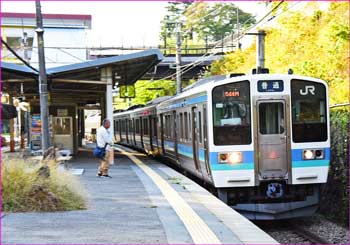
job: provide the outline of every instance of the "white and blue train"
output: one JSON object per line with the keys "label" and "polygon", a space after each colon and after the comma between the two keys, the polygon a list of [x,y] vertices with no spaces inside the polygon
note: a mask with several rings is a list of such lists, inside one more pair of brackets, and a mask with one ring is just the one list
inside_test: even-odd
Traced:
{"label": "white and blue train", "polygon": [[330,133],[328,103],[328,88],[327,83],[319,79],[304,76],[268,74],[240,75],[233,74],[230,76],[215,76],[201,80],[183,90],[183,92],[172,97],[160,97],[140,108],[132,109],[114,114],[115,141],[144,151],[150,154],[165,159],[172,164],[196,176],[214,187],[219,198],[246,216],[251,219],[280,219],[312,215],[316,211],[319,201],[319,185],[326,182],[330,160]]}

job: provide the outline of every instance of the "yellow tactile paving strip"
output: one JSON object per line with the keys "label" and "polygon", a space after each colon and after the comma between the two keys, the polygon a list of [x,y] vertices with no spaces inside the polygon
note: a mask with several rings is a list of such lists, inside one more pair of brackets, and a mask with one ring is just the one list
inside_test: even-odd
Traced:
{"label": "yellow tactile paving strip", "polygon": [[[196,199],[201,203],[228,227],[237,237],[243,244],[280,244],[259,228],[257,227],[250,221],[245,218],[236,211],[217,199],[217,198],[210,194],[205,191],[201,191],[196,183],[191,182],[191,184],[186,185],[187,189],[190,190],[192,196]],[[182,176],[178,173],[172,169],[168,168],[161,167],[160,170],[170,176],[175,177],[181,177],[182,179],[186,179],[186,177]]]}
{"label": "yellow tactile paving strip", "polygon": [[222,244],[218,238],[212,230],[208,226],[190,206],[164,179],[153,170],[137,158],[130,153],[118,147],[117,148],[120,152],[125,155],[132,161],[142,169],[152,180],[157,186],[177,214],[180,219],[184,224],[186,228],[193,240],[194,244]]}

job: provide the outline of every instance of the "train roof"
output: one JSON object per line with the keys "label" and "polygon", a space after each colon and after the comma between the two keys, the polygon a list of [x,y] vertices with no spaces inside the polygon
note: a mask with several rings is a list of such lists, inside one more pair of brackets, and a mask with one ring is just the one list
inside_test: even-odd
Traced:
{"label": "train roof", "polygon": [[202,85],[207,83],[219,81],[223,80],[227,78],[230,78],[239,76],[243,76],[246,74],[242,73],[231,73],[233,74],[223,75],[218,75],[212,76],[202,79],[201,79],[194,83],[184,88],[183,91],[186,91],[191,89]]}
{"label": "train roof", "polygon": [[159,97],[153,100],[149,101],[146,105],[146,106],[155,105],[169,99],[173,97],[174,96],[161,96],[163,97]]}

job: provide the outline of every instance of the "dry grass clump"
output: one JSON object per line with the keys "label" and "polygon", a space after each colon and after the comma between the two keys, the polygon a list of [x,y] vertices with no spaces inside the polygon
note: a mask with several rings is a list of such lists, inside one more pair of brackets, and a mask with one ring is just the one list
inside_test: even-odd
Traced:
{"label": "dry grass clump", "polygon": [[15,159],[3,158],[1,167],[2,183],[2,211],[7,212],[49,211],[63,211],[85,209],[86,207],[85,191],[77,178],[67,171],[63,171],[57,168],[56,162],[50,162],[46,164],[34,164],[23,159]]}

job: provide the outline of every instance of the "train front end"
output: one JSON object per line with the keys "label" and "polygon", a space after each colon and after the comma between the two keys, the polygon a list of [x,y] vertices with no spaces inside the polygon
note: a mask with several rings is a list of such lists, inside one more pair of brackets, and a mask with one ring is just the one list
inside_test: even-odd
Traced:
{"label": "train front end", "polygon": [[220,198],[251,219],[280,219],[307,216],[313,214],[318,207],[319,199],[319,185],[327,181],[327,177],[330,160],[330,153],[328,99],[328,91],[327,84],[319,79],[290,75],[280,75],[261,74],[231,78],[215,83],[211,89],[211,94],[208,99],[209,113],[208,127],[214,130],[209,130],[210,165],[214,184],[217,189]]}

